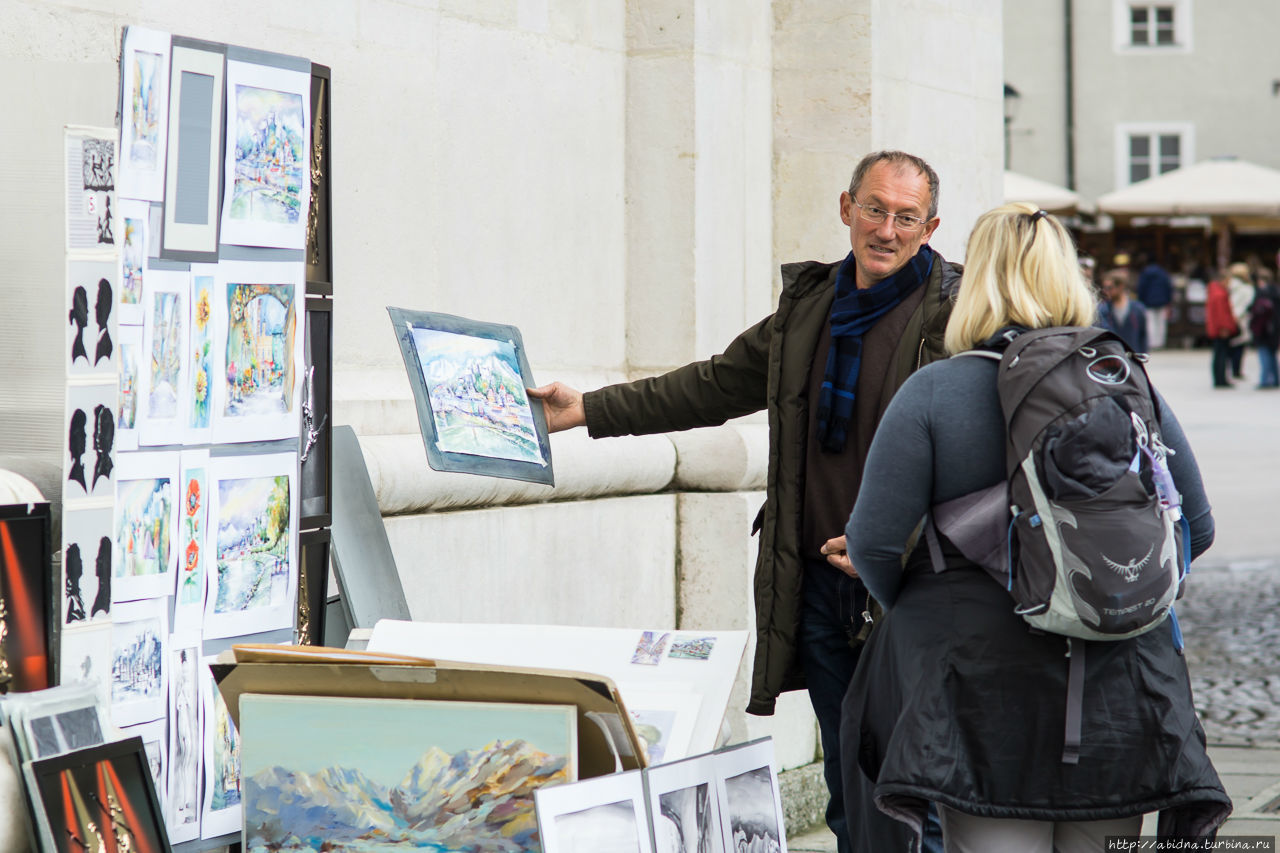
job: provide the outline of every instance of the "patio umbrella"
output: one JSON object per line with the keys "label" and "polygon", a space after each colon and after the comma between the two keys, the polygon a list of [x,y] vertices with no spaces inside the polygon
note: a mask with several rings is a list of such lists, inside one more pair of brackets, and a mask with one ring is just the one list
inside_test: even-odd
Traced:
{"label": "patio umbrella", "polygon": [[1047,211],[1056,214],[1076,212],[1081,207],[1079,195],[1066,188],[1010,171],[1005,171],[1003,179],[1003,193],[1005,202],[1030,202]]}
{"label": "patio umbrella", "polygon": [[1201,215],[1235,217],[1280,217],[1280,171],[1244,161],[1231,159],[1205,161],[1138,182],[1102,196],[1096,201],[1100,210],[1115,215],[1140,216],[1166,216]]}

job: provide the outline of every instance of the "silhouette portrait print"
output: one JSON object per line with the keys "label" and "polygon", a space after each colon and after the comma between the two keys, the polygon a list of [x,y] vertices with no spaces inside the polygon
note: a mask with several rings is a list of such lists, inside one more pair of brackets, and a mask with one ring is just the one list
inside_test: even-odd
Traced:
{"label": "silhouette portrait print", "polygon": [[97,488],[98,479],[109,479],[113,468],[112,451],[113,447],[115,426],[114,415],[110,407],[98,404],[95,408],[95,423],[93,444],[96,455],[93,479],[93,488]]}
{"label": "silhouette portrait print", "polygon": [[110,588],[112,573],[112,541],[110,537],[104,535],[100,540],[98,552],[96,559],[95,571],[98,581],[98,586],[94,601],[90,611],[90,619],[99,612],[110,614],[111,592]]}
{"label": "silhouette portrait print", "polygon": [[66,616],[67,623],[85,620],[85,613],[80,583],[83,575],[83,566],[79,543],[72,543],[67,547],[64,557],[64,561],[66,569],[66,594],[68,602]]}
{"label": "silhouette portrait print", "polygon": [[110,318],[113,306],[113,289],[106,278],[101,278],[98,283],[98,288],[95,312],[99,333],[94,360],[94,365],[105,358],[109,360],[113,352],[113,343],[109,333],[108,323]]}
{"label": "silhouette portrait print", "polygon": [[68,449],[72,461],[68,480],[77,483],[87,492],[89,490],[85,482],[84,464],[82,458],[86,448],[86,437],[87,415],[82,409],[76,409],[71,418],[68,442]]}
{"label": "silhouette portrait print", "polygon": [[84,334],[88,321],[88,308],[87,293],[84,287],[78,285],[73,292],[72,307],[69,313],[69,323],[77,326],[71,350],[71,359],[73,363],[79,358],[84,358],[87,362],[88,358],[84,342]]}

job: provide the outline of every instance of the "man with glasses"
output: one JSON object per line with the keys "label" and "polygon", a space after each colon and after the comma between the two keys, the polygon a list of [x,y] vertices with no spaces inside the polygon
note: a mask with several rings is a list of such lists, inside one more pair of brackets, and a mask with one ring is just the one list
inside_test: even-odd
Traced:
{"label": "man with glasses", "polygon": [[[655,377],[581,393],[559,382],[530,391],[543,401],[551,431],[586,425],[592,437],[655,433],[719,424],[767,408],[770,440],[766,501],[752,531],[762,533],[755,577],[756,642],[749,713],[771,715],[780,692],[807,687],[819,722],[830,801],[826,817],[842,851],[878,849],[867,836],[874,826],[846,827],[839,747],[840,707],[872,618],[866,592],[847,556],[842,532],[855,502],[872,435],[893,394],[914,370],[944,356],[942,339],[961,271],[927,246],[938,223],[938,176],[923,159],[898,151],[882,151],[866,156],[856,168],[848,191],[840,193],[840,218],[849,229],[852,252],[842,261],[789,263],[782,268],[783,291],[778,309],[732,341],[722,354]],[[858,822],[895,824],[871,806]]]}

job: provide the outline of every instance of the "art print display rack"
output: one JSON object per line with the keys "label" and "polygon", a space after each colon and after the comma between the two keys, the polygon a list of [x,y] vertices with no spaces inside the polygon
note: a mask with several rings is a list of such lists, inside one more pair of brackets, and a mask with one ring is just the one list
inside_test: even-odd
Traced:
{"label": "art print display rack", "polygon": [[66,172],[66,413],[60,570],[52,580],[50,648],[57,682],[96,680],[109,723],[144,744],[166,846],[191,853],[240,841],[239,769],[235,733],[207,663],[239,641],[315,644],[323,636],[332,522],[332,294],[330,69],[305,59],[129,26],[121,37],[118,128],[67,127],[63,137]]}

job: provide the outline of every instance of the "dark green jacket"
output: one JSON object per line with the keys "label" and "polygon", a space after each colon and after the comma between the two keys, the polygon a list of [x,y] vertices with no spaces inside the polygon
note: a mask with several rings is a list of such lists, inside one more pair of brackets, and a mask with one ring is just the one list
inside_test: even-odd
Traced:
{"label": "dark green jacket", "polygon": [[[808,417],[807,387],[818,338],[830,314],[838,265],[810,261],[782,266],[783,289],[776,311],[738,336],[723,353],[651,378],[606,387],[583,395],[587,425],[591,437],[656,433],[719,425],[730,419],[767,408],[770,440],[766,500],[755,525],[762,535],[754,580],[756,615],[756,643],[749,713],[771,715],[779,693],[804,686],[794,663],[803,571],[799,549]],[[942,340],[962,268],[938,256],[920,306],[910,318],[892,362],[892,380],[885,385],[885,394],[892,395],[916,368],[944,357]]]}

